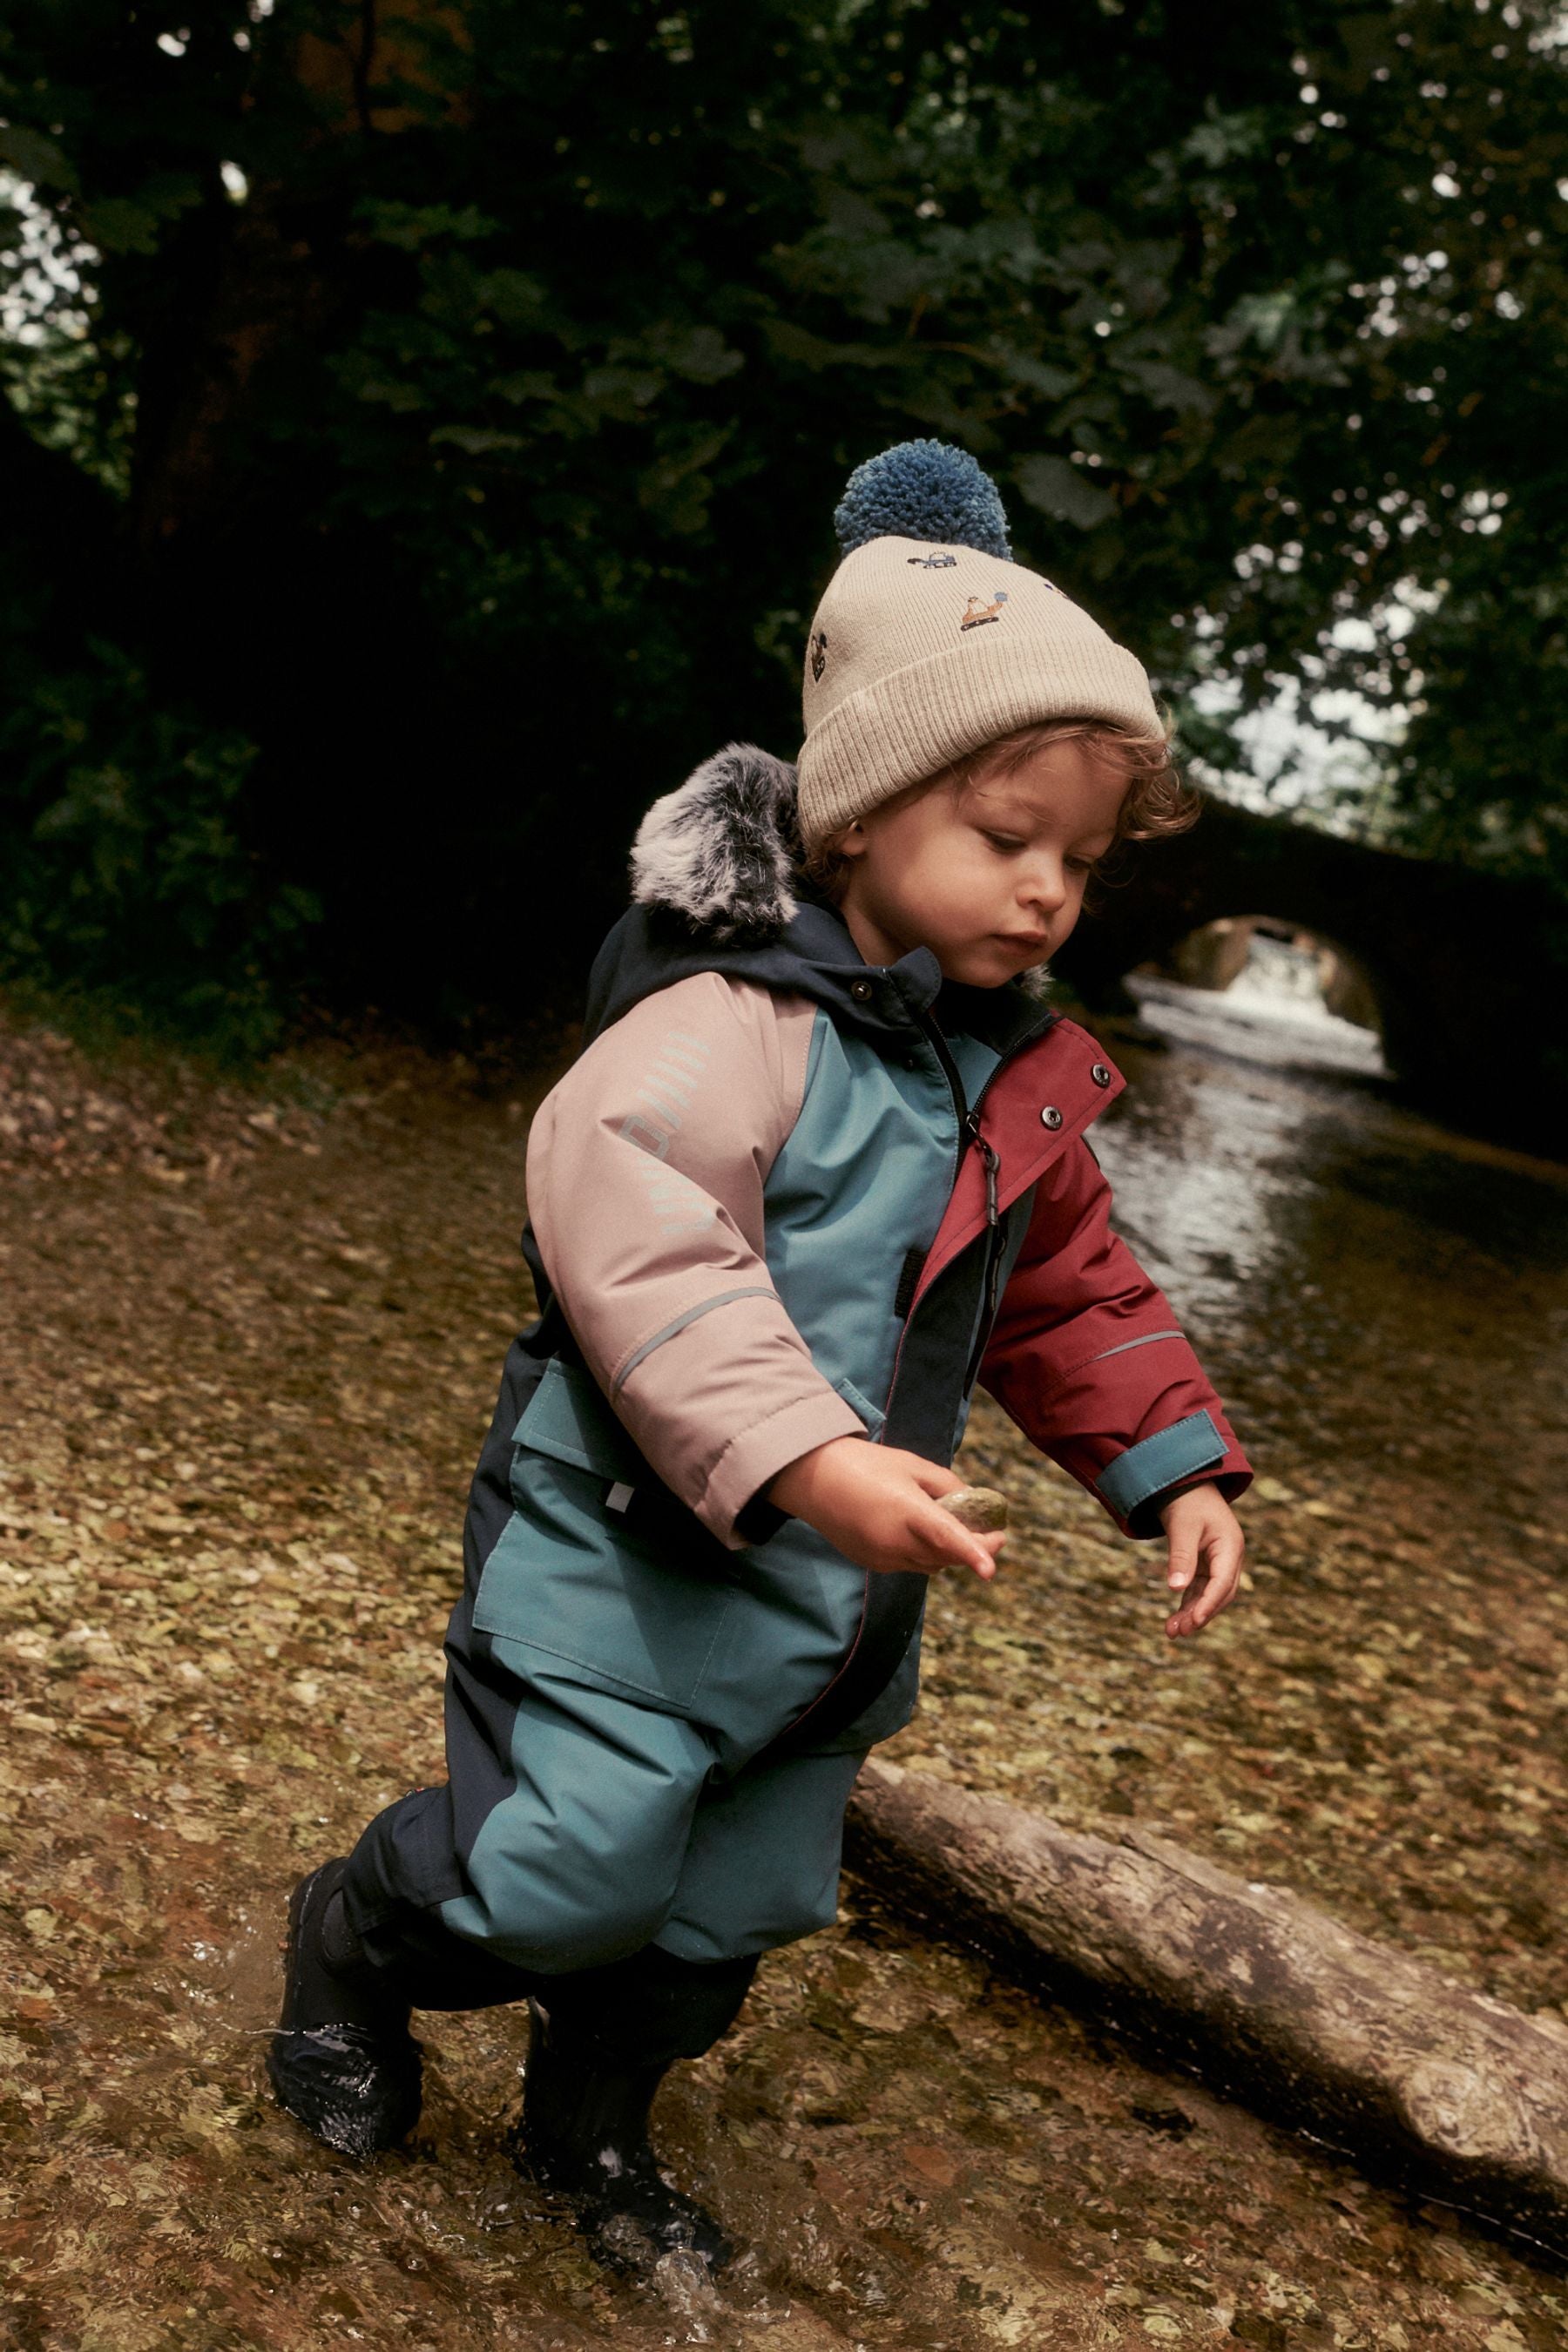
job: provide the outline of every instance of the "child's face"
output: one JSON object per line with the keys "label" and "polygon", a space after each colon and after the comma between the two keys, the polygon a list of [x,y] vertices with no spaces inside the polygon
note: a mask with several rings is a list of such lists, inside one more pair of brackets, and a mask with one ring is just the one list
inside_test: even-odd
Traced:
{"label": "child's face", "polygon": [[866,961],[888,964],[921,944],[936,953],[945,977],[977,986],[995,986],[1048,961],[1071,933],[1092,865],[1110,848],[1128,779],[1071,739],[1047,744],[1010,775],[987,778],[984,771],[967,786],[950,782],[873,811],[849,829],[837,845],[850,864],[839,908]]}

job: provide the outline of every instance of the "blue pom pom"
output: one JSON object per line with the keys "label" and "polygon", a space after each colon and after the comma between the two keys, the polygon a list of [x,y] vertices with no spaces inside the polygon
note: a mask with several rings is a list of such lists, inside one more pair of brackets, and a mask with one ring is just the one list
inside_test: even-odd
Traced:
{"label": "blue pom pom", "polygon": [[833,520],[845,556],[876,538],[891,534],[931,543],[968,547],[1001,560],[1011,560],[1005,513],[995,485],[969,452],[932,438],[901,442],[860,465],[851,475]]}

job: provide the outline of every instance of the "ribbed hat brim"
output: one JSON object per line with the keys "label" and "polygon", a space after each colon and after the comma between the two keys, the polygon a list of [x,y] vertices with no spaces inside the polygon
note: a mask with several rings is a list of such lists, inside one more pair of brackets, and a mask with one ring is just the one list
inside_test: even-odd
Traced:
{"label": "ribbed hat brim", "polygon": [[1163,729],[1144,670],[1133,655],[1101,633],[1078,642],[1059,637],[1049,645],[998,628],[884,674],[836,705],[811,728],[799,756],[799,821],[807,847],[830,835],[899,792],[1016,730],[1058,718],[1086,717],[1119,724],[1137,734],[1157,738]]}

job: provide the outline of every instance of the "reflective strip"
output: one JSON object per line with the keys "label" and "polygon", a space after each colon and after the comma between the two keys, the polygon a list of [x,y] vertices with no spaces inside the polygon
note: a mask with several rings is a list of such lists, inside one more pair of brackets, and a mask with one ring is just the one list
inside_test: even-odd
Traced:
{"label": "reflective strip", "polygon": [[705,1076],[711,1054],[711,1045],[689,1033],[679,1030],[672,1030],[666,1033],[660,1053],[678,1065],[684,1064],[695,1079]]}
{"label": "reflective strip", "polygon": [[[639,1098],[650,1102],[664,1114],[674,1129],[679,1129],[682,1122],[682,1111],[679,1104],[673,1099],[675,1089],[671,1081],[661,1077],[657,1084],[652,1075],[644,1078],[639,1087]],[[689,1095],[684,1098],[689,1102]]]}
{"label": "reflective strip", "polygon": [[622,1367],[616,1378],[612,1396],[618,1394],[631,1374],[648,1355],[684,1328],[713,1309],[742,1298],[757,1297],[777,1300],[777,1292],[770,1286],[752,1286],[720,1294],[690,1308],[646,1340]]}
{"label": "reflective strip", "polygon": [[1200,1410],[1135,1444],[1118,1456],[1094,1482],[1095,1491],[1121,1520],[1128,1521],[1139,1506],[1174,1482],[1225,1459],[1226,1447],[1208,1412]]}
{"label": "reflective strip", "polygon": [[1100,1361],[1122,1352],[1161,1340],[1184,1338],[1184,1334],[1179,1329],[1169,1329],[1150,1334],[1121,1343],[1089,1360]]}

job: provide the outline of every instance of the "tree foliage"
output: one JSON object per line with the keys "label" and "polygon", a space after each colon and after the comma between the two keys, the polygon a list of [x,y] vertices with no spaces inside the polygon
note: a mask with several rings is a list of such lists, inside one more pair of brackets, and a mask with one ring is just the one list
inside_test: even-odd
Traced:
{"label": "tree foliage", "polygon": [[[34,193],[5,267],[32,324],[7,350],[10,595],[5,660],[79,677],[89,634],[217,752],[231,903],[254,907],[258,869],[323,891],[321,973],[427,997],[439,978],[501,1002],[609,904],[634,814],[692,760],[738,732],[791,750],[805,616],[833,558],[827,518],[849,467],[889,439],[925,431],[963,441],[1004,483],[1018,546],[1139,650],[1216,765],[1237,756],[1205,682],[1252,709],[1289,679],[1408,709],[1380,821],[1413,846],[1568,875],[1563,810],[1567,375],[1560,182],[1565,57],[1546,0],[1281,0],[1219,20],[1196,0],[1111,0],[1051,12],[914,0],[757,0],[750,7],[590,0],[543,12],[504,0],[216,0],[188,29],[103,0],[14,0],[0,35],[0,161]],[[13,726],[2,822],[59,839],[55,801]],[[81,282],[43,289],[26,247],[43,237]]]}

